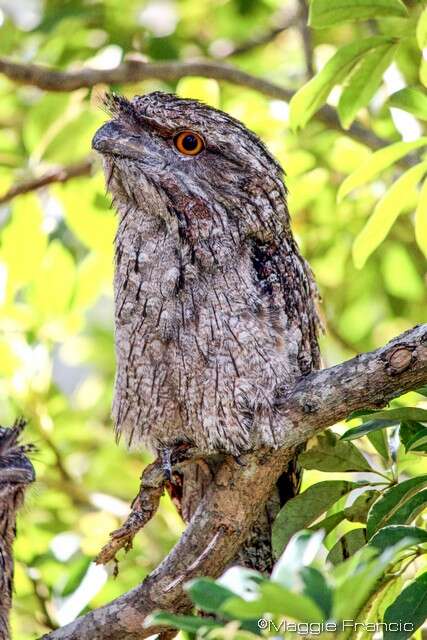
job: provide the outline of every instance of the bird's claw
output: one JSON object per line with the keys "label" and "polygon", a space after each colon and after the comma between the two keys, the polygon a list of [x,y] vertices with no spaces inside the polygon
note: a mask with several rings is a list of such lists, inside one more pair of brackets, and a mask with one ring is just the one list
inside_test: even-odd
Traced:
{"label": "bird's claw", "polygon": [[195,458],[194,450],[188,443],[183,443],[174,447],[163,449],[156,460],[145,468],[141,476],[139,493],[132,502],[131,511],[124,524],[119,528],[111,533],[109,542],[102,548],[94,561],[98,564],[106,564],[112,560],[115,562],[114,575],[118,574],[118,563],[115,555],[122,549],[129,551],[132,547],[133,540],[136,534],[144,527],[157,511],[158,505],[166,484],[172,480],[173,466]]}
{"label": "bird's claw", "polygon": [[118,570],[116,555],[121,549],[128,551],[132,548],[132,543],[135,536],[147,523],[157,511],[158,505],[166,483],[160,461],[156,461],[144,469],[141,478],[140,491],[132,503],[131,511],[125,522],[121,527],[110,534],[110,540],[100,551],[95,560],[96,564],[106,564],[112,560],[116,562],[114,573],[117,576]]}

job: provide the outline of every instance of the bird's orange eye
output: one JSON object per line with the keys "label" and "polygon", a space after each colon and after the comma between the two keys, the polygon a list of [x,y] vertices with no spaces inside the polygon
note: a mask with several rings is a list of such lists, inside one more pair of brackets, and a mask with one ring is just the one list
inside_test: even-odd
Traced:
{"label": "bird's orange eye", "polygon": [[198,134],[194,132],[189,130],[185,130],[180,132],[175,136],[174,141],[175,146],[178,151],[183,154],[189,156],[196,156],[204,149],[205,145],[202,137]]}

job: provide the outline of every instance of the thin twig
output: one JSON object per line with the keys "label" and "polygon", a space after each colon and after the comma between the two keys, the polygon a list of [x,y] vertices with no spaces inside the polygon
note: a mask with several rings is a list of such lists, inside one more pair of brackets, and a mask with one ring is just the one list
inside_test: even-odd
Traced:
{"label": "thin twig", "polygon": [[39,177],[17,183],[10,188],[7,192],[0,196],[0,205],[10,201],[15,197],[41,188],[53,183],[62,183],[74,178],[78,177],[91,175],[94,165],[94,159],[88,158],[83,161],[72,165],[60,167],[50,170]]}

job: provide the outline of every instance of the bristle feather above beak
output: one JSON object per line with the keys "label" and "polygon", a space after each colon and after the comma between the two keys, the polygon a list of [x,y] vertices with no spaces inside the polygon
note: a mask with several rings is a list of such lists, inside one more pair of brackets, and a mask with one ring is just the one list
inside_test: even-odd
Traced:
{"label": "bristle feather above beak", "polygon": [[128,116],[135,117],[135,109],[131,102],[125,97],[119,94],[113,93],[107,93],[100,97],[100,106],[102,110],[106,112],[109,116],[113,117]]}

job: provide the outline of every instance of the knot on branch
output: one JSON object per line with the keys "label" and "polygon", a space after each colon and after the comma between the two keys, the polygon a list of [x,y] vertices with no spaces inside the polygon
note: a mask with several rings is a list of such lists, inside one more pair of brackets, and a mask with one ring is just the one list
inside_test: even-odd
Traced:
{"label": "knot on branch", "polygon": [[414,360],[415,360],[413,347],[399,345],[386,355],[386,370],[391,375],[396,375],[401,373],[409,368]]}
{"label": "knot on branch", "polygon": [[420,366],[427,358],[427,332],[423,332],[414,343],[402,342],[395,344],[384,352],[381,358],[384,363],[386,373],[392,376],[398,375],[413,367],[417,362]]}

